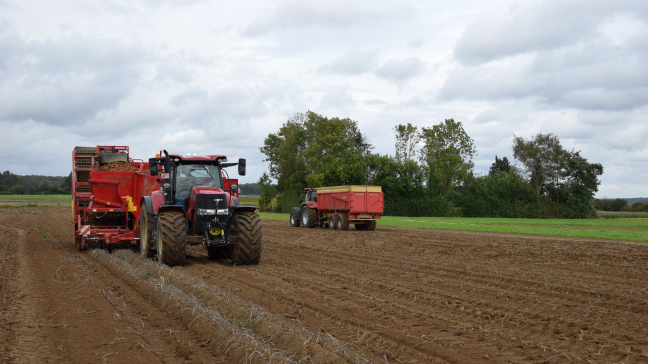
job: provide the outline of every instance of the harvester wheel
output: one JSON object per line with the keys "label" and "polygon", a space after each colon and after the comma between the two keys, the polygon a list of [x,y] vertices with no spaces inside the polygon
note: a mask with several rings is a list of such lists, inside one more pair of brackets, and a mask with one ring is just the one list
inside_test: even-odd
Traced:
{"label": "harvester wheel", "polygon": [[260,260],[262,248],[262,240],[261,221],[258,214],[251,212],[240,213],[235,215],[232,223],[237,228],[238,232],[239,240],[238,244],[231,245],[231,258],[234,264],[241,265],[258,264]]}
{"label": "harvester wheel", "polygon": [[210,260],[219,259],[226,259],[230,257],[230,252],[229,247],[225,246],[226,247],[215,246],[211,246],[206,248],[207,249],[208,257]]}
{"label": "harvester wheel", "polygon": [[170,266],[175,266],[183,264],[186,259],[186,225],[184,213],[175,211],[162,212],[158,215],[157,238],[157,249],[158,261],[166,264]]}
{"label": "harvester wheel", "polygon": [[334,230],[336,229],[336,216],[335,214],[331,214],[329,217],[328,221],[328,225],[329,229]]}
{"label": "harvester wheel", "polygon": [[290,223],[291,227],[300,227],[301,225],[301,220],[296,216],[295,211],[291,211],[290,218]]}
{"label": "harvester wheel", "polygon": [[308,228],[312,228],[316,227],[317,223],[317,211],[314,209],[309,208],[308,206],[304,206],[302,209],[302,226]]}
{"label": "harvester wheel", "polygon": [[143,257],[150,258],[154,257],[152,235],[154,226],[153,225],[154,220],[152,215],[148,214],[147,212],[145,203],[143,202],[140,207],[141,214],[139,223],[140,223],[139,231],[140,245],[140,253]]}
{"label": "harvester wheel", "polygon": [[346,213],[342,213],[337,215],[336,221],[337,229],[340,230],[344,231],[348,231],[349,227],[348,215]]}
{"label": "harvester wheel", "polygon": [[367,231],[375,231],[376,225],[376,220],[370,220],[372,221],[368,221],[365,226]]}
{"label": "harvester wheel", "polygon": [[363,224],[365,223],[361,224],[354,224],[356,230],[360,230],[362,231],[367,230],[367,224]]}

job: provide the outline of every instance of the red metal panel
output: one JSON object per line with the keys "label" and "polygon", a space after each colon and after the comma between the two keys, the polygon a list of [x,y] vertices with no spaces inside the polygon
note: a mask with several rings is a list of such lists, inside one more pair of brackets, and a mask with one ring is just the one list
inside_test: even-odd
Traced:
{"label": "red metal panel", "polygon": [[331,212],[346,211],[354,218],[359,214],[372,214],[374,219],[379,219],[384,210],[384,194],[381,192],[350,191],[346,192],[335,192],[317,193],[318,205],[318,210],[327,213]]}

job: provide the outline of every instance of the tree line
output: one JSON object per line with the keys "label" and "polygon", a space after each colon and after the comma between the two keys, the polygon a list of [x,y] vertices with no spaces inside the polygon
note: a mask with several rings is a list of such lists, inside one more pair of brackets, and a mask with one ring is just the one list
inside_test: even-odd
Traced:
{"label": "tree line", "polygon": [[648,212],[648,202],[642,201],[636,201],[631,204],[628,203],[628,200],[622,199],[616,198],[618,199],[595,199],[596,209],[603,211],[618,211],[641,212]]}
{"label": "tree line", "polygon": [[262,211],[290,212],[290,208],[299,204],[298,192],[307,187],[316,187],[355,184],[380,185],[385,193],[385,214],[396,216],[432,216],[570,218],[585,218],[596,215],[594,195],[600,183],[598,177],[604,172],[601,164],[588,162],[579,152],[565,150],[555,134],[538,134],[529,140],[514,135],[512,149],[515,164],[505,158],[496,157],[487,175],[475,173],[473,160],[477,154],[473,139],[465,132],[462,123],[449,118],[436,125],[419,129],[409,124],[395,126],[394,131],[396,156],[373,154],[373,147],[354,121],[348,118],[329,118],[310,111],[295,114],[286,121],[278,131],[267,136],[261,150],[270,166],[259,179],[261,194],[259,204]]}
{"label": "tree line", "polygon": [[27,194],[31,195],[40,194],[71,194],[72,182],[72,174],[70,173],[67,177],[27,175],[23,176],[16,175],[8,171],[4,171],[0,176],[0,194],[20,194],[18,195]]}

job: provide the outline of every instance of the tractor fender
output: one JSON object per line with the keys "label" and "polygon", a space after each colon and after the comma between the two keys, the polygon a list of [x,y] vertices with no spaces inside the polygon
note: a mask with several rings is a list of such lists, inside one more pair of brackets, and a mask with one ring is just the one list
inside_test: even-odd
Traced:
{"label": "tractor fender", "polygon": [[149,214],[153,215],[155,214],[152,200],[150,196],[144,196],[143,199],[144,204],[145,202],[146,212]]}
{"label": "tractor fender", "polygon": [[159,215],[159,213],[171,211],[184,212],[184,207],[179,205],[164,205],[159,207],[157,212]]}
{"label": "tractor fender", "polygon": [[313,201],[307,201],[303,203],[307,205],[308,205],[309,208],[313,209],[317,209],[317,202]]}
{"label": "tractor fender", "polygon": [[297,220],[300,221],[301,221],[301,208],[297,207],[293,207],[292,209],[295,215]]}
{"label": "tractor fender", "polygon": [[238,198],[234,197],[235,196],[230,196],[231,199],[234,206],[237,207],[242,206],[239,201]]}
{"label": "tractor fender", "polygon": [[160,206],[164,205],[164,198],[162,194],[158,191],[154,191],[150,196],[144,196],[143,199],[146,205],[146,209],[148,213],[153,215],[157,214]]}
{"label": "tractor fender", "polygon": [[232,213],[232,215],[239,212],[254,212],[259,208],[256,206],[246,206],[240,205],[238,206],[233,206],[235,207],[230,206],[230,208],[233,208]]}

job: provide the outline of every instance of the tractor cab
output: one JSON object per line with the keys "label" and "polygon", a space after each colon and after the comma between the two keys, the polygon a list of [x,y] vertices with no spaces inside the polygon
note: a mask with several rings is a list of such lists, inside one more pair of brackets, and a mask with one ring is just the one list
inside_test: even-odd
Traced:
{"label": "tractor cab", "polygon": [[305,191],[305,198],[304,202],[313,201],[313,202],[317,202],[317,194],[316,189],[312,188],[306,188]]}

